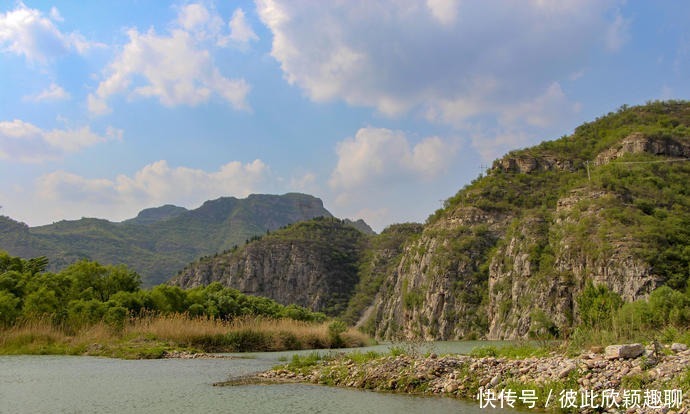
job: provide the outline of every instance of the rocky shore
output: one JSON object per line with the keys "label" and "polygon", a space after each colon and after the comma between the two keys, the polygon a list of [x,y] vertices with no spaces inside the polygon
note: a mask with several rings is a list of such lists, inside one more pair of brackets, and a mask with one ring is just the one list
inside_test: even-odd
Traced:
{"label": "rocky shore", "polygon": [[258,375],[265,380],[295,381],[385,391],[445,396],[473,399],[483,407],[508,407],[577,412],[656,413],[690,413],[690,351],[683,344],[676,344],[672,347],[645,348],[637,344],[616,348],[594,349],[576,357],[557,355],[519,359],[457,355],[440,356],[433,354],[426,356],[397,355],[371,358],[343,355],[308,366],[279,368]]}
{"label": "rocky shore", "polygon": [[171,351],[164,351],[162,357],[166,359],[232,359],[232,356],[201,352],[197,352],[181,351],[173,350]]}

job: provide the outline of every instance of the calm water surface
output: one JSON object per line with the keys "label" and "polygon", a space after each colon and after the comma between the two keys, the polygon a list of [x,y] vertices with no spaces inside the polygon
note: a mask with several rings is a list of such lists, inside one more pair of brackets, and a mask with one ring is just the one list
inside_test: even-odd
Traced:
{"label": "calm water surface", "polygon": [[[272,413],[426,413],[486,413],[475,403],[446,398],[408,396],[303,384],[253,385],[230,387],[213,387],[212,383],[268,369],[296,352],[242,354],[249,358],[229,359],[198,359],[138,360],[134,361],[89,357],[51,356],[0,356],[0,413]],[[473,345],[466,343],[435,343],[433,350],[439,353],[468,351]],[[385,345],[361,350],[384,350]]]}

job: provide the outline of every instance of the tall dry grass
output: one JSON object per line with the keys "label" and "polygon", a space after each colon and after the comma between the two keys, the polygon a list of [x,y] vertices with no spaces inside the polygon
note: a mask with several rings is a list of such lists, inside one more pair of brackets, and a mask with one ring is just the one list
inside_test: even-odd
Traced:
{"label": "tall dry grass", "polygon": [[18,323],[10,328],[0,329],[0,354],[80,354],[112,356],[130,358],[153,358],[163,356],[167,350],[182,350],[212,352],[274,351],[283,350],[329,348],[336,346],[358,347],[366,345],[369,341],[367,336],[354,329],[341,333],[337,339],[329,331],[329,323],[312,323],[286,319],[272,319],[252,317],[244,317],[229,321],[199,317],[191,318],[184,314],[155,315],[151,314],[127,320],[122,326],[116,328],[102,322],[76,329],[54,325],[48,317]]}

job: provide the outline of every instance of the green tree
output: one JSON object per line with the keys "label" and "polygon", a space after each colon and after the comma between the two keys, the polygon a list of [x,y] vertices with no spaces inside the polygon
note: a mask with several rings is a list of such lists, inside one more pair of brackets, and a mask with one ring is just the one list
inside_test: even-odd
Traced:
{"label": "green tree", "polygon": [[0,326],[9,326],[13,324],[18,316],[20,315],[20,311],[18,306],[20,302],[19,298],[15,297],[12,293],[5,291],[0,290]]}
{"label": "green tree", "polygon": [[580,318],[584,326],[591,327],[610,327],[612,322],[612,317],[617,310],[623,305],[623,301],[619,295],[611,291],[604,285],[599,285],[595,286],[591,281],[588,281],[582,293],[576,300],[578,305]]}

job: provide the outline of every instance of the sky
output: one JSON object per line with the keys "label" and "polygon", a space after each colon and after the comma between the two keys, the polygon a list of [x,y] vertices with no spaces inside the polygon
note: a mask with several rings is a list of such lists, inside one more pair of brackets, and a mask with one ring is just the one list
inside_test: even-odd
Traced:
{"label": "sky", "polygon": [[244,197],[253,193],[303,192],[321,198],[329,211],[340,218],[363,219],[378,231],[395,222],[421,222],[504,153],[572,133],[576,126],[621,107],[661,99],[689,99],[690,83],[690,1],[543,0],[367,0],[145,1],[0,1],[0,213],[33,226],[82,217],[97,217],[117,221],[133,217],[142,209],[171,203],[191,209],[220,196]]}

